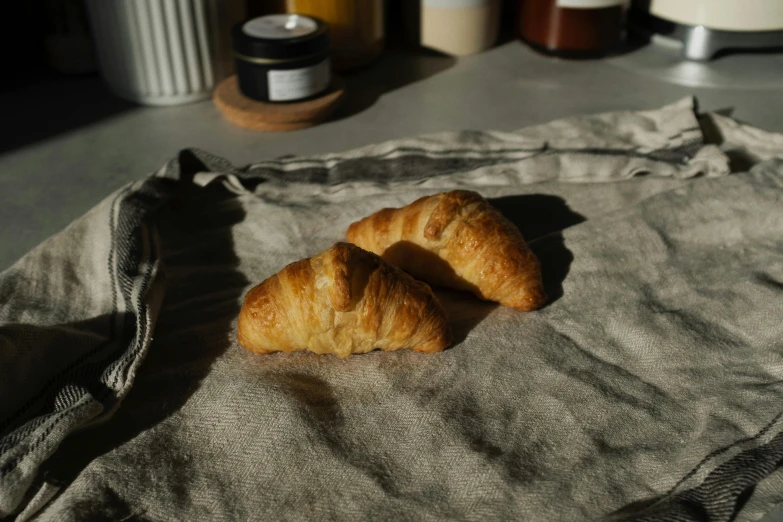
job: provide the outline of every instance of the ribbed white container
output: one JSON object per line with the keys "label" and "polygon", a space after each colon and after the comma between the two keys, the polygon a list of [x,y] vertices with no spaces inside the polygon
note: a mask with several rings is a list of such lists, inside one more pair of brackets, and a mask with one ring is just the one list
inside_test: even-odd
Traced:
{"label": "ribbed white container", "polygon": [[88,0],[87,4],[99,61],[103,76],[113,91],[123,98],[149,105],[175,105],[208,98],[217,83],[233,72],[230,32],[231,25],[245,17],[245,0]]}

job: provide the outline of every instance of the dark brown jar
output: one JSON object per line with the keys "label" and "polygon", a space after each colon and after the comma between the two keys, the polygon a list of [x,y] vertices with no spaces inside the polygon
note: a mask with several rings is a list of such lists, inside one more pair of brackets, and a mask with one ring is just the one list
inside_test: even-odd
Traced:
{"label": "dark brown jar", "polygon": [[520,37],[534,47],[545,52],[569,58],[586,58],[602,56],[616,48],[624,32],[625,14],[628,0],[519,0],[518,27]]}

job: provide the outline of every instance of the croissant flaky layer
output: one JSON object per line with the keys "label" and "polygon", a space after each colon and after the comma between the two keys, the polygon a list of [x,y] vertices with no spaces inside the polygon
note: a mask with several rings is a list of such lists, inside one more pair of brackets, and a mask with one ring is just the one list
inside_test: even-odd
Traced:
{"label": "croissant flaky layer", "polygon": [[451,335],[443,309],[427,284],[414,279],[407,274],[383,261],[380,257],[351,244],[338,243],[319,255],[292,263],[251,290],[245,298],[238,320],[238,341],[244,348],[257,353],[308,350],[319,354],[332,353],[344,358],[353,353],[365,353],[377,348],[384,350],[407,348],[422,352],[433,352],[445,349],[451,342]]}
{"label": "croissant flaky layer", "polygon": [[470,291],[482,299],[494,301],[518,310],[527,311],[539,308],[546,302],[539,261],[529,248],[518,229],[477,192],[459,190],[421,198],[402,208],[385,208],[349,226],[346,235],[346,240],[381,256],[388,262],[403,269],[415,277],[436,285]]}

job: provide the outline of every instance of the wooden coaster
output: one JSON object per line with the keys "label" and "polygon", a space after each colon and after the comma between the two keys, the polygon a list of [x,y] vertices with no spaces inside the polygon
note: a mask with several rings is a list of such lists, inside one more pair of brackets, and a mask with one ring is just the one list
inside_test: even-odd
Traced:
{"label": "wooden coaster", "polygon": [[315,99],[302,102],[278,103],[270,103],[253,100],[243,95],[239,89],[237,75],[232,75],[221,82],[215,90],[213,97],[214,103],[226,119],[235,124],[250,129],[260,131],[290,131],[305,128],[318,124],[328,117],[338,105],[344,93],[344,85],[341,79],[333,76],[331,85],[324,95]]}

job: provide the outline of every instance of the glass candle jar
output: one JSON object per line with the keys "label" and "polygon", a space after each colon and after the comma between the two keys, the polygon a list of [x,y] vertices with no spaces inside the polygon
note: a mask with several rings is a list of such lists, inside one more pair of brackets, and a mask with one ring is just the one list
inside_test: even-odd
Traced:
{"label": "glass candle jar", "polygon": [[324,92],[328,87],[331,79],[330,64],[329,29],[324,22],[314,17],[284,14],[277,14],[259,17],[235,25],[232,31],[233,43],[239,87],[243,95],[255,100],[267,102],[291,102],[311,99]]}

